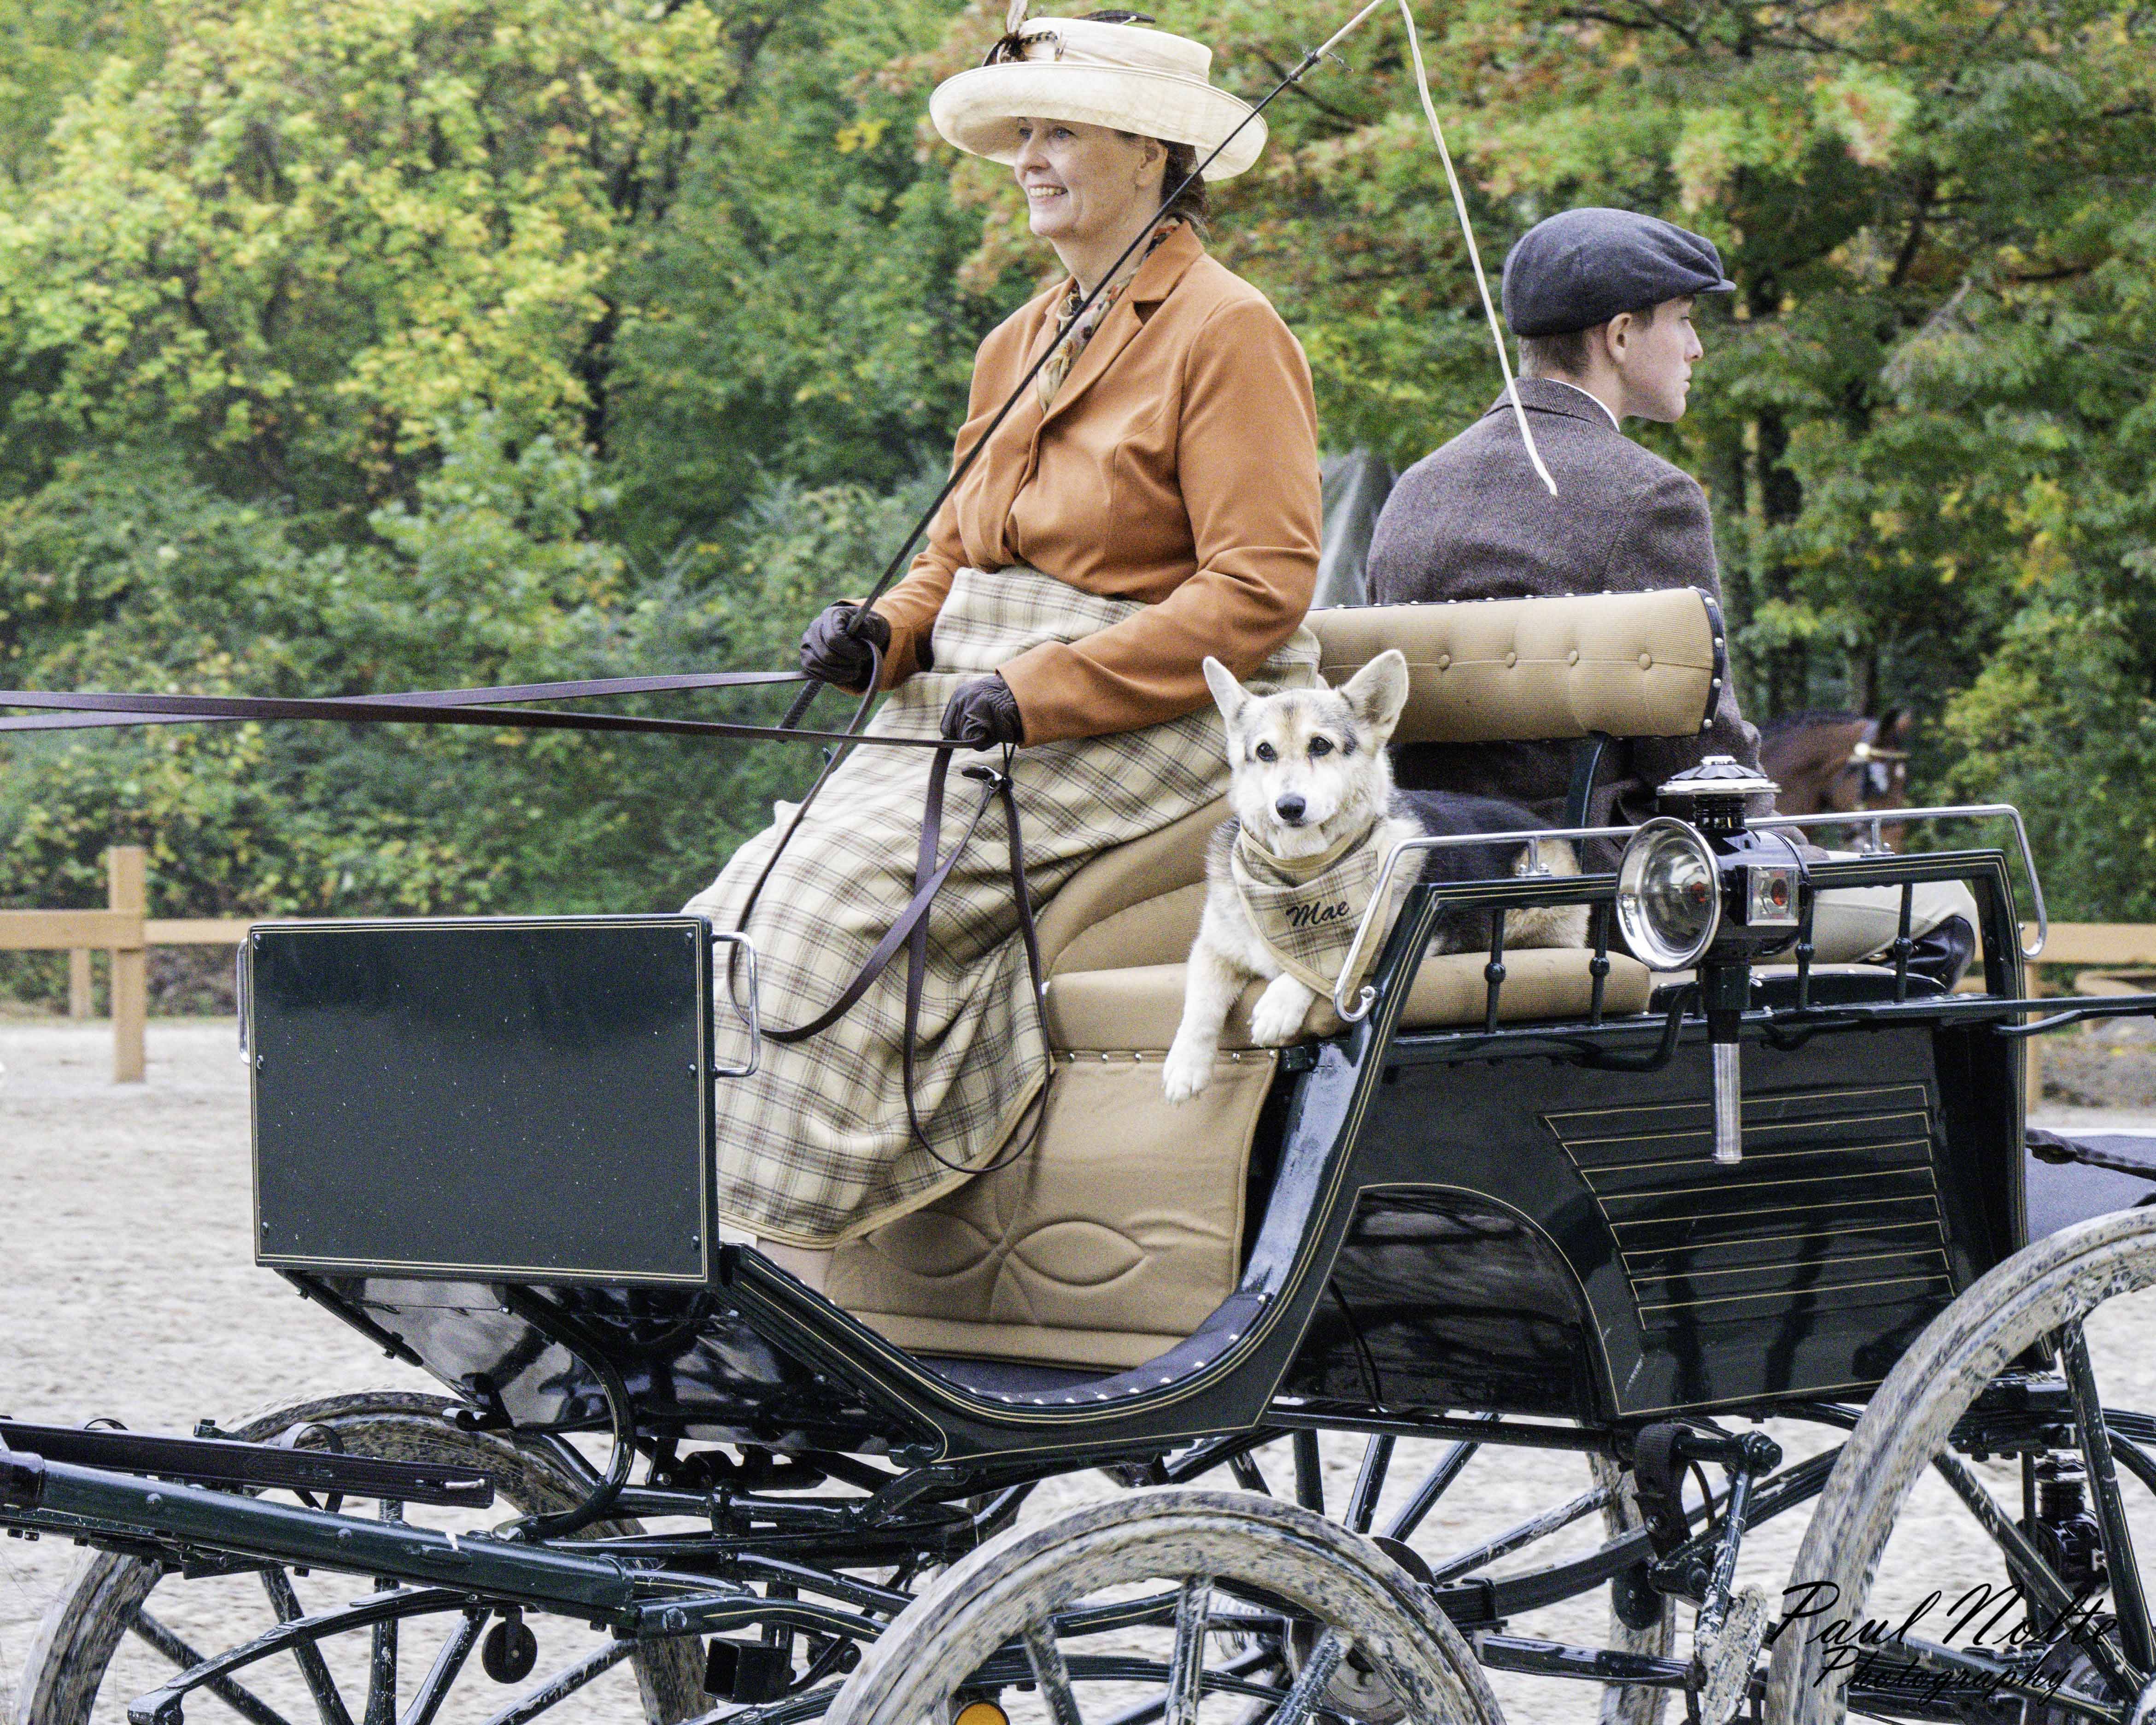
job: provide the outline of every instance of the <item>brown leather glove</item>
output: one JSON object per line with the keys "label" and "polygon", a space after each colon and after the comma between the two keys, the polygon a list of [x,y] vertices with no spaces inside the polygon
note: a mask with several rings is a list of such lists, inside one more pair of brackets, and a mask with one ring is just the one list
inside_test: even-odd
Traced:
{"label": "brown leather glove", "polygon": [[949,700],[941,718],[941,734],[947,739],[976,749],[1024,742],[1022,718],[1014,694],[999,675],[992,674],[960,685]]}
{"label": "brown leather glove", "polygon": [[876,653],[888,655],[891,638],[889,621],[873,611],[865,613],[852,602],[840,601],[829,607],[808,625],[799,642],[799,667],[809,677],[857,692],[864,687],[872,670],[871,642]]}

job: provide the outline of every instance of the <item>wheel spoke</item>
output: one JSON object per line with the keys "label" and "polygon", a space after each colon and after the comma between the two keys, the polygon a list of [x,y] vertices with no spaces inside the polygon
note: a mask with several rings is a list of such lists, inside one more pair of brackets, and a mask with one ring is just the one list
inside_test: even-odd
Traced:
{"label": "wheel spoke", "polygon": [[[1204,1672],[1202,1686],[1208,1691],[1264,1700],[1284,1699],[1286,1692],[1249,1682],[1251,1675],[1281,1663],[1278,1650],[1268,1647],[1245,1653],[1214,1671]],[[1164,1699],[1158,1698],[1137,1705],[1105,1722],[1105,1725],[1153,1725],[1163,1718],[1166,1705]]]}
{"label": "wheel spoke", "polygon": [[1064,1658],[1051,1625],[1045,1622],[1028,1625],[1023,1633],[1027,1661],[1054,1725],[1084,1725]]}
{"label": "wheel spoke", "polygon": [[485,1608],[467,1609],[459,1628],[445,1641],[403,1717],[399,1725],[429,1725],[484,1630],[490,1613]]}
{"label": "wheel spoke", "polygon": [[1368,1440],[1359,1472],[1351,1495],[1347,1524],[1357,1533],[1367,1533],[1371,1527],[1383,1486],[1396,1440],[1390,1435],[1377,1435]]}
{"label": "wheel spoke", "polygon": [[2115,1459],[2153,1492],[2156,1492],[2156,1459],[2131,1438],[2113,1429],[2109,1431]]}
{"label": "wheel spoke", "polygon": [[1426,1477],[1408,1503],[1404,1505],[1385,1530],[1385,1537],[1406,1542],[1435,1507],[1441,1497],[1450,1487],[1481,1445],[1471,1440],[1454,1443]]}
{"label": "wheel spoke", "polygon": [[1433,1570],[1430,1585],[1441,1584],[1481,1568],[1497,1558],[1544,1537],[1602,1508],[1613,1497],[1612,1487],[1599,1486],[1568,1503],[1523,1522],[1480,1546],[1454,1557]]}
{"label": "wheel spoke", "polygon": [[1197,1725],[1205,1657],[1207,1621],[1211,1599],[1211,1577],[1194,1577],[1183,1581],[1177,1604],[1173,1640],[1164,1713],[1166,1725]]}
{"label": "wheel spoke", "polygon": [[2156,1640],[2118,1485],[2112,1449],[2082,1326],[2077,1320],[2061,1326],[2058,1338],[2069,1391],[2074,1404],[2088,1480],[2106,1556],[2112,1599],[2125,1656],[2144,1680],[2156,1666]]}
{"label": "wheel spoke", "polygon": [[615,1640],[562,1671],[489,1719],[486,1725],[522,1725],[599,1676],[635,1651],[635,1642],[629,1640]]}
{"label": "wheel spoke", "polygon": [[2081,1615],[2073,1613],[2072,1593],[2013,1520],[2008,1517],[1968,1466],[1949,1454],[1935,1455],[1933,1463],[2002,1553],[2010,1578],[2023,1589],[2029,1599],[2051,1621],[2069,1620],[2076,1623],[2071,1639],[2084,1650],[2117,1691],[2131,1693],[2135,1686],[2122,1667],[2117,1651],[2106,1637],[2090,1632]]}
{"label": "wheel spoke", "polygon": [[367,1698],[364,1713],[365,1725],[394,1725],[396,1716],[398,1653],[398,1625],[393,1621],[377,1624],[372,1629]]}
{"label": "wheel spoke", "polygon": [[[146,1610],[138,1610],[130,1628],[181,1670],[190,1670],[205,1662],[204,1657]],[[287,1725],[282,1716],[241,1685],[230,1678],[218,1677],[205,1686],[209,1692],[254,1725]]]}
{"label": "wheel spoke", "polygon": [[1322,1516],[1325,1509],[1321,1451],[1317,1430],[1304,1428],[1295,1432],[1292,1441],[1296,1500],[1301,1506]]}
{"label": "wheel spoke", "polygon": [[1350,1645],[1349,1639],[1337,1630],[1327,1630],[1319,1639],[1286,1698],[1270,1722],[1270,1725],[1301,1725],[1315,1713]]}
{"label": "wheel spoke", "polygon": [[[302,1641],[292,1650],[317,1710],[321,1725],[353,1725],[333,1677],[318,1648],[311,1641]],[[303,1616],[303,1609],[286,1571],[273,1567],[261,1571],[264,1585],[280,1623],[290,1623]]]}

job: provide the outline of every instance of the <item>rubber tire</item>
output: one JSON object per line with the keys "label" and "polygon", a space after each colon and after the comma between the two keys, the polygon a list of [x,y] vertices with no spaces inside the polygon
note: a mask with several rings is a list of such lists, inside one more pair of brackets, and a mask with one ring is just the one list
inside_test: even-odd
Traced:
{"label": "rubber tire", "polygon": [[[1650,1686],[1612,1686],[1604,1687],[1599,1716],[1603,1725],[1661,1725],[1671,1692]],[[1638,1507],[1631,1471],[1602,1456],[1589,1457],[1595,1485],[1614,1487],[1614,1494],[1602,1512],[1608,1538],[1614,1538],[1642,1525],[1645,1519]],[[1665,1595],[1659,1620],[1645,1630],[1633,1630],[1618,1616],[1613,1604],[1609,1615],[1608,1645],[1618,1651],[1661,1658],[1670,1657],[1676,1641],[1676,1600]]]}
{"label": "rubber tire", "polygon": [[[2144,1208],[2101,1216],[2046,1237],[1987,1272],[1927,1327],[1876,1392],[1841,1453],[1815,1507],[1790,1581],[1830,1581],[1840,1588],[1835,1616],[1861,1622],[1881,1553],[1907,1497],[1966,1409],[2014,1358],[2063,1323],[2081,1318],[2108,1298],[2156,1285],[2156,1211]],[[1821,1683],[1822,1649],[1794,1632],[1774,1647],[1765,1703],[1768,1725],[1837,1725],[1845,1717],[1845,1669]]]}
{"label": "rubber tire", "polygon": [[1348,1632],[1414,1685],[1409,1713],[1430,1725],[1501,1725],[1502,1713],[1466,1643],[1418,1584],[1371,1543],[1316,1513],[1259,1494],[1163,1486],[1103,1500],[1039,1526],[1012,1528],[968,1556],[895,1620],[840,1690],[828,1716],[829,1725],[916,1725],[1009,1638],[1086,1594],[1128,1580],[1205,1573],[1256,1584]]}
{"label": "rubber tire", "polygon": [[[264,1440],[300,1424],[318,1424],[333,1429],[353,1454],[485,1471],[494,1476],[500,1496],[522,1512],[552,1512],[571,1507],[583,1493],[542,1450],[506,1434],[465,1432],[443,1419],[444,1396],[377,1390],[331,1396],[254,1414],[231,1430],[230,1436]],[[48,1610],[25,1661],[16,1717],[43,1725],[90,1725],[96,1693],[108,1665],[131,1620],[162,1576],[158,1565],[144,1560],[94,1550],[86,1554]],[[654,1725],[674,1725],[706,1709],[701,1640],[694,1637],[647,1644],[633,1656],[647,1717]],[[595,1523],[592,1536],[639,1532],[634,1522]]]}

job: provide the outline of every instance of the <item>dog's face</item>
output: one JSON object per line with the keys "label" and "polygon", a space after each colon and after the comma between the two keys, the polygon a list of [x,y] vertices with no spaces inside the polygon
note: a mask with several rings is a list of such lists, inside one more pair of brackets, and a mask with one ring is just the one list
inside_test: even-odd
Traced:
{"label": "dog's face", "polygon": [[1262,696],[1251,694],[1216,660],[1206,659],[1204,671],[1225,721],[1231,776],[1230,798],[1237,819],[1262,845],[1279,855],[1316,855],[1353,826],[1381,812],[1391,791],[1391,777],[1384,752],[1409,693],[1407,664],[1399,651],[1389,649],[1372,660],[1337,691],[1320,686]]}

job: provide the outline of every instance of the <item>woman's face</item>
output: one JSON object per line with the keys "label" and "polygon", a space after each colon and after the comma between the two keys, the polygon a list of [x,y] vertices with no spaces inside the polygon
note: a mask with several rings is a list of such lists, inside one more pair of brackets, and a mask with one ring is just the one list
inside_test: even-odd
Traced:
{"label": "woman's face", "polygon": [[1111,128],[1062,121],[1021,119],[1016,122],[1019,142],[1014,172],[1027,198],[1031,232],[1052,242],[1084,244],[1125,238],[1158,206],[1165,154],[1157,140],[1129,136]]}

